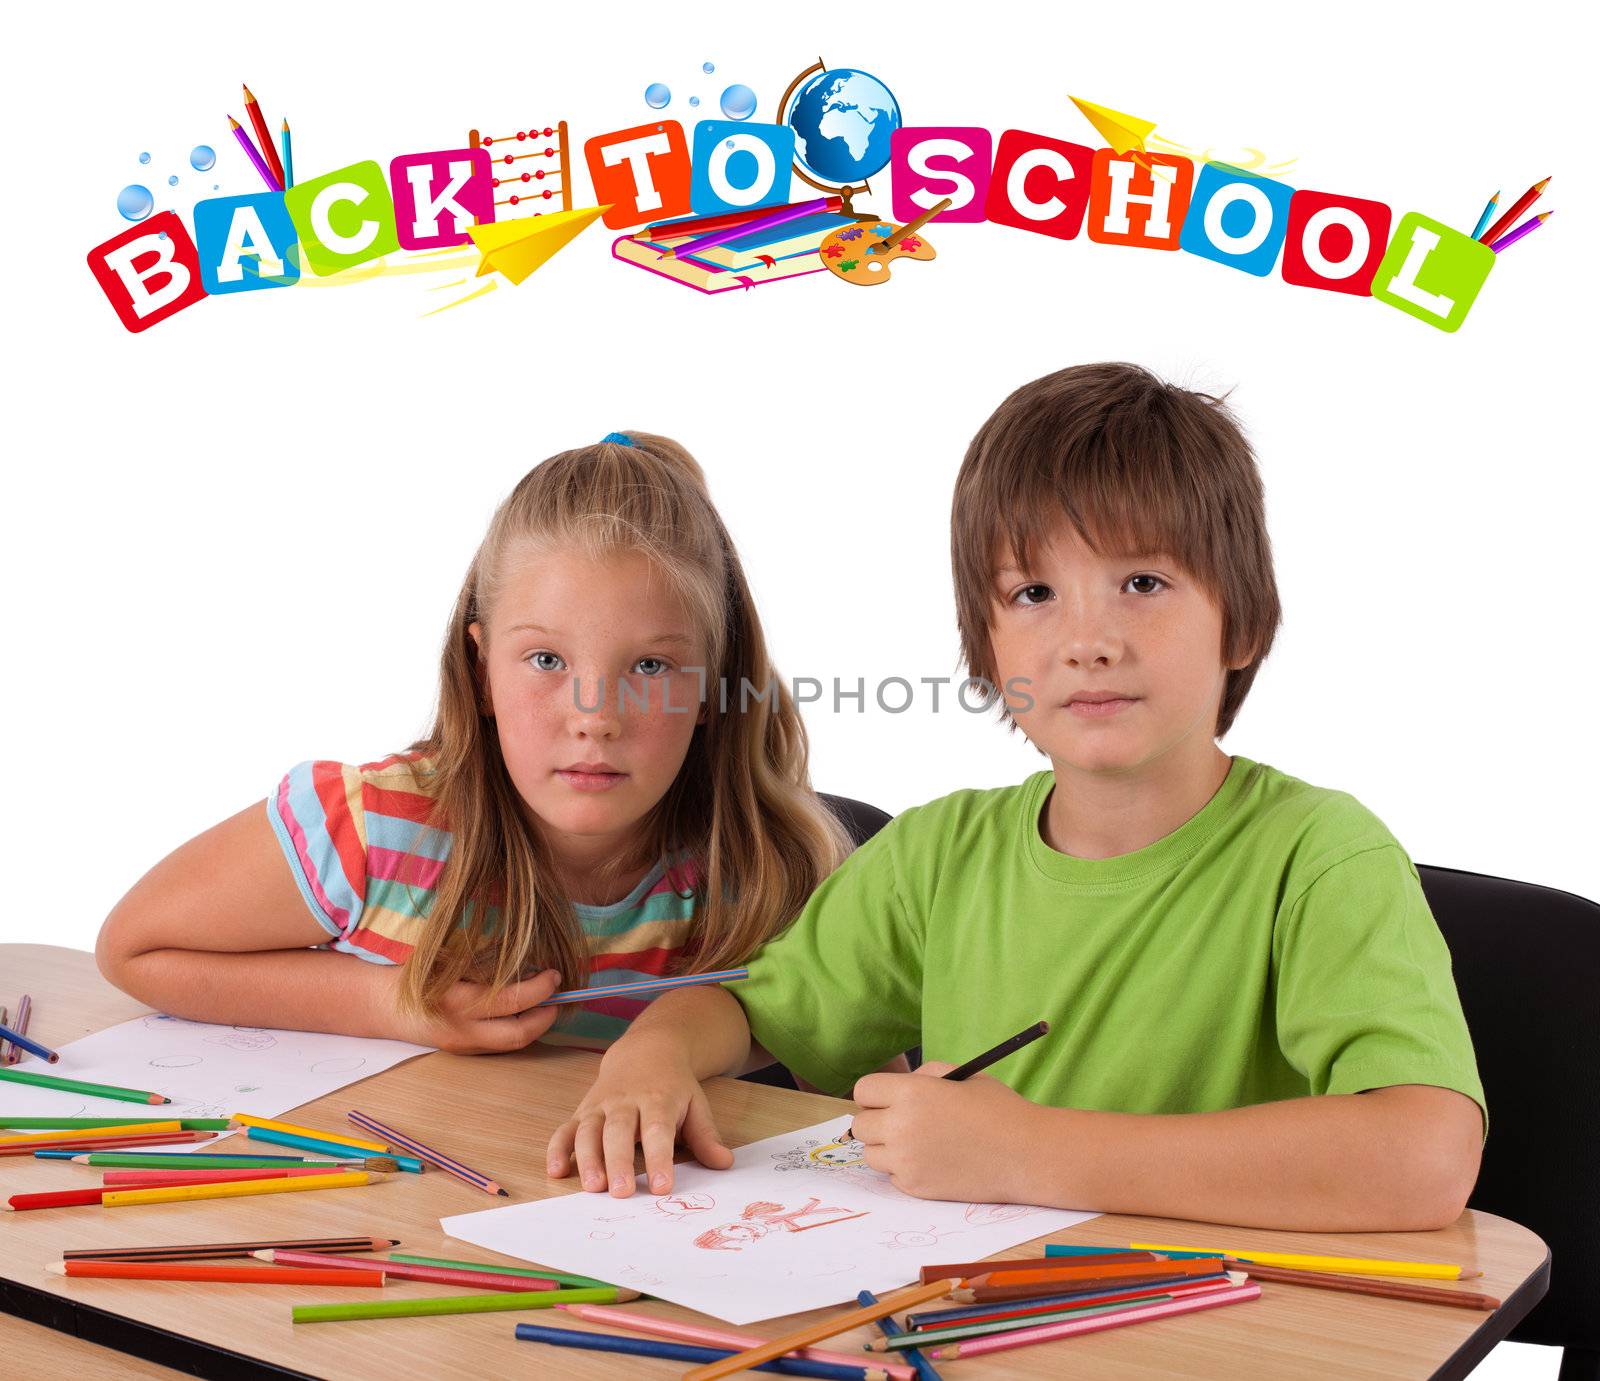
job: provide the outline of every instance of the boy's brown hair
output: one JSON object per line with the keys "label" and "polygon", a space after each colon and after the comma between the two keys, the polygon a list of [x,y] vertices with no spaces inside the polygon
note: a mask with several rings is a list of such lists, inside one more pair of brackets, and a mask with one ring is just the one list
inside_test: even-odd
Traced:
{"label": "boy's brown hair", "polygon": [[1092,550],[1166,554],[1199,580],[1223,612],[1223,661],[1251,658],[1247,666],[1228,672],[1214,733],[1220,738],[1230,728],[1272,643],[1281,613],[1265,519],[1261,479],[1251,449],[1222,398],[1176,387],[1136,364],[1100,363],[1070,367],[1028,383],[1008,397],[975,434],[957,477],[952,510],[952,559],[962,651],[971,677],[997,683],[989,632],[997,594],[995,578],[1002,553],[1010,552],[1023,567],[1064,516]]}

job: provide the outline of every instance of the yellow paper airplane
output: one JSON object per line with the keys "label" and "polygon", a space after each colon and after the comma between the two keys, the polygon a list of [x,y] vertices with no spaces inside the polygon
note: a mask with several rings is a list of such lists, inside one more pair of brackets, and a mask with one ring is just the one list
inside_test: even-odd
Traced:
{"label": "yellow paper airplane", "polygon": [[519,284],[569,243],[590,224],[611,207],[607,205],[563,211],[469,227],[468,232],[481,255],[477,276],[498,271],[514,284]]}
{"label": "yellow paper airplane", "polygon": [[[1145,152],[1145,140],[1156,128],[1155,122],[1145,120],[1068,95],[1070,99],[1110,147],[1119,154],[1133,152],[1136,156]],[[1139,157],[1139,162],[1148,168],[1149,164]]]}

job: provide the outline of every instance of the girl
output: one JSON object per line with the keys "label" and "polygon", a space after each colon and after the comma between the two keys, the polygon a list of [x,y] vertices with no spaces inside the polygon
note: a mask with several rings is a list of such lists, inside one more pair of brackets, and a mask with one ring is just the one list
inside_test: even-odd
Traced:
{"label": "girl", "polygon": [[270,797],[183,845],[136,884],[103,924],[96,957],[109,980],[160,1010],[190,1019],[397,1038],[463,1053],[518,1049],[541,1037],[593,1046],[607,1044],[645,1004],[637,999],[539,1009],[555,990],[735,966],[787,922],[848,849],[844,833],[808,786],[806,736],[795,705],[774,674],[741,565],[693,458],[661,436],[613,433],[599,444],[555,455],[527,474],[495,514],[459,594],[444,640],[437,719],[427,738],[377,764],[304,763],[288,772]]}

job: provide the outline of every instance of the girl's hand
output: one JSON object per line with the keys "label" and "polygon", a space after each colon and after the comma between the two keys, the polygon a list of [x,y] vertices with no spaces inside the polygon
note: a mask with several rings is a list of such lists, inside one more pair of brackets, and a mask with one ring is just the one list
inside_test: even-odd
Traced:
{"label": "girl's hand", "polygon": [[536,1006],[557,992],[561,974],[552,969],[507,986],[491,999],[487,985],[468,981],[457,982],[445,995],[438,1017],[412,1016],[399,1010],[397,999],[399,967],[387,971],[388,1034],[396,1038],[458,1054],[502,1053],[524,1048],[544,1034],[560,1014],[563,1008]]}
{"label": "girl's hand", "polygon": [[675,1043],[634,1034],[620,1039],[603,1057],[599,1076],[568,1122],[559,1127],[548,1144],[547,1169],[551,1178],[565,1178],[576,1168],[583,1188],[594,1193],[609,1189],[613,1197],[626,1198],[635,1191],[635,1145],[642,1144],[649,1190],[658,1195],[672,1190],[674,1141],[679,1134],[694,1157],[709,1168],[726,1169],[734,1162],[732,1152],[721,1142],[702,1088],[684,1054]]}

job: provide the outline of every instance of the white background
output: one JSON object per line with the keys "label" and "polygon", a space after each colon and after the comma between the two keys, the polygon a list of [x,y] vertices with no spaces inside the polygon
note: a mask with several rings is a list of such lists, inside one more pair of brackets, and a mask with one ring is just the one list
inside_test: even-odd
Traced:
{"label": "white background", "polygon": [[[31,7],[12,16],[3,127],[9,146],[5,597],[10,767],[3,808],[12,882],[0,938],[89,947],[104,913],[148,865],[187,837],[264,794],[289,764],[312,755],[367,760],[410,742],[429,720],[438,642],[461,575],[492,508],[531,463],[629,426],[676,435],[700,458],[745,558],[782,671],[826,680],[957,673],[947,540],[948,493],[968,437],[1009,390],[1064,364],[1120,357],[1231,397],[1260,455],[1286,613],[1281,637],[1225,747],[1362,798],[1418,859],[1600,895],[1591,786],[1595,777],[1592,387],[1576,355],[1594,208],[1578,56],[1594,39],[1560,24],[1555,6],[1222,6],[883,6],[869,24],[824,7],[608,6],[576,19],[552,6],[484,5],[369,10],[370,19],[203,6]],[[726,81],[751,84],[768,120],[788,79],[819,55],[885,79],[912,123],[1016,127],[1098,144],[1067,92],[1154,119],[1167,138],[1228,157],[1260,147],[1290,184],[1376,199],[1469,229],[1492,190],[1508,201],[1548,173],[1554,220],[1503,258],[1462,330],[1450,337],[1379,303],[1259,280],[1209,262],[977,225],[937,229],[938,263],[904,265],[867,294],[822,276],[711,299],[614,263],[598,224],[528,281],[436,316],[438,276],[213,298],[137,337],[124,332],[84,266],[85,251],[124,228],[113,203],[123,184],[141,181],[186,217],[196,197],[261,190],[225,128],[249,80],[273,121],[290,115],[301,181],[358,160],[462,145],[464,136],[569,120],[575,141],[649,119],[642,88],[667,82],[679,120],[711,116]],[[811,708],[816,784],[896,810],[961,786],[1012,783],[1042,762],[1022,740],[963,712],[888,714]],[[215,174],[192,173],[187,150],[202,141],[218,150]],[[1551,1354],[1521,1351],[1528,1375],[1553,1373]],[[577,158],[576,204],[593,200]]]}

